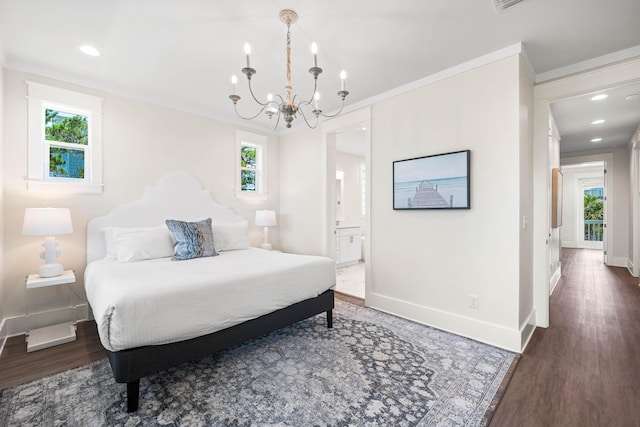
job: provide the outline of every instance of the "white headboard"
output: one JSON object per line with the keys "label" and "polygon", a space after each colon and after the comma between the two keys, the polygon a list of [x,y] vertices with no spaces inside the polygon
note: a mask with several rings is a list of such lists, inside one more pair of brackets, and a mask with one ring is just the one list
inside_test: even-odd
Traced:
{"label": "white headboard", "polygon": [[108,215],[92,219],[87,226],[87,263],[105,257],[106,249],[103,228],[112,226],[123,227],[149,226],[162,224],[168,219],[176,219],[186,221],[195,221],[211,217],[214,224],[238,222],[245,219],[234,212],[228,207],[220,205],[213,200],[209,192],[203,189],[197,179],[187,172],[172,172],[161,178],[157,185],[148,189],[140,201],[124,204],[112,210]]}

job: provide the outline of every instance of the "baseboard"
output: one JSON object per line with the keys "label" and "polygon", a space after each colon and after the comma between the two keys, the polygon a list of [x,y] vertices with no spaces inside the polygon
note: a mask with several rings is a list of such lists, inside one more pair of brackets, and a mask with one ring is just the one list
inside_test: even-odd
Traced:
{"label": "baseboard", "polygon": [[627,268],[630,274],[634,277],[640,277],[640,275],[635,273],[634,266],[634,265],[631,259],[630,259],[628,260],[627,261]]}
{"label": "baseboard", "polygon": [[26,334],[28,330],[70,321],[70,319],[77,321],[84,321],[89,320],[89,307],[87,303],[83,303],[72,307],[66,307],[54,310],[38,313],[34,313],[29,316],[23,315],[3,319],[2,337],[6,338]]}
{"label": "baseboard", "polygon": [[550,295],[552,294],[560,280],[561,276],[561,264],[560,264],[550,279]]}
{"label": "baseboard", "polygon": [[611,266],[627,268],[628,262],[627,258],[621,257],[613,257],[609,256],[607,259],[607,265]]}
{"label": "baseboard", "polygon": [[442,311],[386,296],[370,292],[367,296],[367,306],[387,313],[448,332],[518,353],[521,351],[522,338],[519,330],[506,328],[502,326],[456,314]]}
{"label": "baseboard", "polygon": [[520,329],[521,345],[521,352],[525,352],[524,351],[531,338],[532,337],[536,327],[536,314],[535,309],[533,307],[526,320],[523,324]]}
{"label": "baseboard", "polygon": [[6,328],[6,319],[2,318],[0,324],[0,356],[1,356],[5,346],[7,337]]}

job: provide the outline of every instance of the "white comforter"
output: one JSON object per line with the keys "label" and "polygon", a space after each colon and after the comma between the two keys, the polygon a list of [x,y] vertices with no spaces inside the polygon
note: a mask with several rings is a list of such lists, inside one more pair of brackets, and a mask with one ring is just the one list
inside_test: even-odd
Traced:
{"label": "white comforter", "polygon": [[172,261],[168,258],[125,263],[110,259],[103,259],[89,263],[85,271],[85,290],[97,324],[101,342],[106,349],[116,351],[147,345],[155,345],[181,341],[221,330],[309,298],[315,297],[335,285],[335,267],[333,259],[323,257],[286,254],[253,249],[223,252],[217,256],[183,261]]}

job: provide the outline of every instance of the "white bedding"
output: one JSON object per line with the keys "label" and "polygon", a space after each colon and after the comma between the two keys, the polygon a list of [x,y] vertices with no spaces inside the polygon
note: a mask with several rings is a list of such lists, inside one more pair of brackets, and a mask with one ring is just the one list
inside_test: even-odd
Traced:
{"label": "white bedding", "polygon": [[98,328],[101,341],[106,350],[116,351],[148,345],[156,345],[185,340],[227,328],[303,300],[318,296],[335,285],[335,260],[324,257],[287,254],[252,248],[251,249],[222,252],[218,256],[181,261],[173,261],[169,258],[124,263],[107,258],[90,262],[85,271],[85,288]]}

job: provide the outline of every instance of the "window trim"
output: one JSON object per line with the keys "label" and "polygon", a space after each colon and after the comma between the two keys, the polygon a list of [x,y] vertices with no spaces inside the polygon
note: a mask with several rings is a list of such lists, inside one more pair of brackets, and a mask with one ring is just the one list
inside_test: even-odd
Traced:
{"label": "window trim", "polygon": [[[28,106],[28,172],[27,185],[29,191],[56,191],[80,193],[99,193],[103,192],[102,169],[102,98],[33,82],[27,80]],[[57,146],[56,141],[46,141],[44,136],[45,122],[45,109],[55,109],[87,116],[88,122],[89,144],[82,147],[85,154],[85,174],[84,178],[49,177],[49,149],[52,142]]]}
{"label": "window trim", "polygon": [[366,190],[367,186],[367,176],[366,165],[364,161],[360,162],[359,169],[360,181],[361,203],[361,217],[366,217],[367,198],[367,194]]}
{"label": "window trim", "polygon": [[[239,198],[263,198],[268,195],[267,170],[267,137],[263,135],[248,132],[239,130],[236,130],[235,157],[235,195]],[[256,191],[250,191],[242,190],[241,177],[241,172],[243,169],[241,166],[241,150],[243,146],[251,146],[256,148],[256,165],[255,169],[256,175],[255,179],[256,183]]]}

